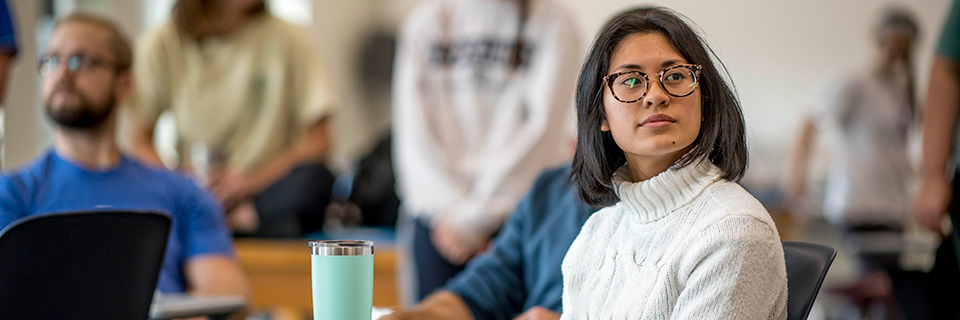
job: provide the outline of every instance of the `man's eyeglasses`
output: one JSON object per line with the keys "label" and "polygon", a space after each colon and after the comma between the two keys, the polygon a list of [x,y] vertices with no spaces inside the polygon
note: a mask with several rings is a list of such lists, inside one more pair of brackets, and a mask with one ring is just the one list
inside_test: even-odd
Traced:
{"label": "man's eyeglasses", "polygon": [[69,72],[88,71],[98,68],[107,68],[117,72],[125,67],[106,59],[81,53],[77,53],[64,57],[52,54],[48,54],[41,57],[38,64],[40,74],[46,76],[50,74],[59,67],[60,63],[66,63],[66,68]]}
{"label": "man's eyeglasses", "polygon": [[[608,75],[603,78],[605,83],[611,91],[615,99],[624,103],[632,103],[641,100],[648,91],[650,84],[650,80],[648,75],[639,71],[625,71]],[[684,97],[693,93],[699,84],[699,77],[702,67],[701,65],[677,65],[662,70],[657,74],[660,86],[668,94],[675,97]]]}

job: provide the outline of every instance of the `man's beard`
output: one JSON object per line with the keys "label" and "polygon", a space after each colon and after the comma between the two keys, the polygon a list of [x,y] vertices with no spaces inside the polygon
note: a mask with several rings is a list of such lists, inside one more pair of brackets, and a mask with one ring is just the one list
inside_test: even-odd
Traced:
{"label": "man's beard", "polygon": [[[111,93],[107,100],[102,104],[94,104],[84,95],[80,92],[74,91],[80,102],[74,106],[64,106],[54,109],[51,102],[53,96],[55,92],[45,102],[44,108],[49,118],[59,125],[71,129],[89,129],[101,126],[112,114],[116,106],[116,97]],[[57,90],[67,90],[62,87]]]}

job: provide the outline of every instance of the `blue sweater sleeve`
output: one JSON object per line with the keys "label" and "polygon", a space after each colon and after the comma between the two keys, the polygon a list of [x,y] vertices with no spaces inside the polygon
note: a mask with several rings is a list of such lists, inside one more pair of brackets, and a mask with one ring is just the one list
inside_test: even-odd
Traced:
{"label": "blue sweater sleeve", "polygon": [[522,311],[526,294],[523,285],[523,257],[522,245],[524,241],[523,229],[531,213],[531,197],[527,196],[519,205],[499,233],[490,250],[469,263],[466,269],[448,283],[446,288],[459,296],[467,305],[476,319],[511,319]]}

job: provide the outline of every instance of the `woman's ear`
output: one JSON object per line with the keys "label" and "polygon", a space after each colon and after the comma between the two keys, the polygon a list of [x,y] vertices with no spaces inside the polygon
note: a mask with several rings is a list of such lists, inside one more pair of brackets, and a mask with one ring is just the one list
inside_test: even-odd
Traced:
{"label": "woman's ear", "polygon": [[610,127],[608,122],[606,118],[604,117],[602,117],[601,122],[601,127],[600,125],[601,131],[605,132],[610,131]]}

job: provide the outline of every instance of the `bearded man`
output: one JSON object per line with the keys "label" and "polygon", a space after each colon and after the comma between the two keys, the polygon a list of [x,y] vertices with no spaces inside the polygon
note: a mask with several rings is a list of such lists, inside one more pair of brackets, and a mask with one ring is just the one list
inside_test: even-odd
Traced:
{"label": "bearded man", "polygon": [[145,210],[165,212],[171,216],[172,223],[157,289],[163,292],[186,292],[196,294],[248,294],[248,287],[233,252],[232,243],[224,221],[222,211],[212,197],[188,177],[143,165],[120,152],[116,140],[117,106],[128,94],[131,87],[130,67],[132,55],[129,44],[113,23],[101,18],[83,14],[73,14],[59,20],[49,44],[49,51],[40,58],[39,68],[42,78],[43,109],[54,125],[53,148],[24,168],[0,176],[0,229],[23,217],[60,212],[95,210]]}

